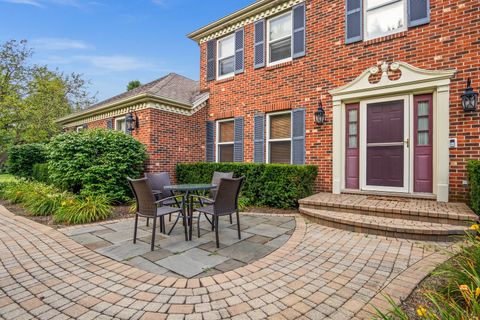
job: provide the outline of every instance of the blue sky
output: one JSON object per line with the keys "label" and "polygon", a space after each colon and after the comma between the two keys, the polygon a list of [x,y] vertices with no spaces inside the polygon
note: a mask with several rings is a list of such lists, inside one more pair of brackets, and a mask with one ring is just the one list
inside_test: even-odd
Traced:
{"label": "blue sky", "polygon": [[195,79],[199,79],[199,50],[197,44],[184,35],[249,4],[255,0],[0,0],[0,43],[12,39],[26,39],[35,52],[33,62],[47,65],[68,73],[74,72],[83,74],[85,79],[91,80],[91,93],[97,93],[97,99],[102,100],[124,91],[127,83],[131,80],[137,79],[144,83],[156,79],[169,72],[175,72]]}

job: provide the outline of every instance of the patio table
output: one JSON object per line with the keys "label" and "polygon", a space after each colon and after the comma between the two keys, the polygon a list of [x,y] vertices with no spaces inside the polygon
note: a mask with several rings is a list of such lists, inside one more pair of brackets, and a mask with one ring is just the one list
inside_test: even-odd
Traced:
{"label": "patio table", "polygon": [[183,202],[186,206],[188,210],[187,225],[188,223],[188,240],[192,241],[193,225],[193,200],[191,196],[190,198],[190,193],[197,193],[200,191],[208,191],[217,187],[217,185],[213,184],[181,184],[177,185],[164,186],[164,189],[168,191],[176,192],[180,193],[184,193],[184,200]]}

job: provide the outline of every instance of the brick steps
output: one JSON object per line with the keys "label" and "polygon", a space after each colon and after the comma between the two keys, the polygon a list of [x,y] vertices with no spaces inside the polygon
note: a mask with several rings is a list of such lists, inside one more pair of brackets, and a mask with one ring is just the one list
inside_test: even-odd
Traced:
{"label": "brick steps", "polygon": [[350,231],[390,237],[418,240],[427,241],[454,241],[456,236],[464,235],[469,227],[455,225],[427,222],[365,215],[338,211],[333,212],[331,211],[314,209],[301,207],[300,212],[311,221],[326,226]]}

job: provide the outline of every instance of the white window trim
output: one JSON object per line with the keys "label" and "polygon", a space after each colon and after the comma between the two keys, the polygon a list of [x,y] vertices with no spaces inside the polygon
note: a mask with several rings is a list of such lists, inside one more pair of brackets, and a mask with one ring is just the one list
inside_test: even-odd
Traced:
{"label": "white window trim", "polygon": [[[278,112],[268,113],[267,116],[266,127],[267,125],[266,132],[266,153],[267,159],[266,163],[271,163],[270,154],[270,142],[276,142],[289,141],[291,142],[290,163],[291,164],[292,164],[293,156],[293,149],[292,145],[293,137],[292,139],[293,133],[293,119],[292,112],[290,111],[282,111]],[[291,118],[290,137],[289,139],[285,138],[286,139],[270,139],[270,128],[271,116],[281,115],[282,114],[290,114]]]}
{"label": "white window trim", "polygon": [[232,145],[233,147],[235,142],[234,140],[231,142],[220,142],[220,123],[229,122],[233,122],[234,124],[234,118],[230,118],[228,119],[224,119],[216,121],[216,139],[215,137],[216,143],[216,162],[219,163],[220,163],[220,150],[219,146],[228,145]]}
{"label": "white window trim", "polygon": [[[289,62],[293,60],[293,11],[289,11],[289,12],[276,16],[267,20],[267,66],[274,66],[282,63]],[[290,57],[278,61],[272,62],[271,63],[270,36],[270,24],[271,22],[287,15],[290,15],[292,24],[291,27],[291,32],[290,36],[291,40],[291,53]],[[278,42],[288,38],[289,37],[285,37],[281,39],[278,39],[274,42]]]}
{"label": "white window trim", "polygon": [[[118,122],[122,120],[125,120],[125,127],[126,125],[126,117],[125,116],[121,117],[115,118],[115,122],[114,129],[116,131],[121,131],[119,130],[118,129]],[[124,132],[123,129],[122,132]]]}
{"label": "white window trim", "polygon": [[78,133],[84,130],[83,124],[82,126],[77,126],[76,129],[77,134]]}
{"label": "white window trim", "polygon": [[216,76],[217,80],[223,80],[229,78],[231,78],[235,76],[235,65],[234,67],[234,71],[228,74],[222,75],[220,75],[220,71],[219,64],[220,63],[219,54],[220,47],[219,43],[224,40],[230,37],[232,37],[234,41],[234,46],[233,55],[231,56],[225,57],[221,60],[224,60],[233,57],[234,59],[234,66],[235,64],[235,49],[236,47],[235,34],[231,34],[229,35],[217,40],[216,51]]}
{"label": "white window trim", "polygon": [[[366,1],[363,6],[363,25],[364,37],[365,41],[371,40],[391,35],[399,33],[408,30],[408,5],[407,0],[392,0],[387,3],[375,7],[371,9],[367,9]],[[383,34],[368,35],[367,26],[367,12],[386,6],[390,5],[397,2],[403,2],[404,6],[404,25],[403,27],[390,32],[382,33]]]}

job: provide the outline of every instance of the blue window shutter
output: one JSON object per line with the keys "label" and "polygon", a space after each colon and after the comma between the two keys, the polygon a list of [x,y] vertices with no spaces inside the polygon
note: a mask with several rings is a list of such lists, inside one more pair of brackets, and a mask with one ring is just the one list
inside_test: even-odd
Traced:
{"label": "blue window shutter", "polygon": [[265,67],[265,20],[263,19],[256,22],[254,26],[254,69]]}
{"label": "blue window shutter", "polygon": [[244,161],[244,118],[242,117],[238,117],[234,119],[234,162],[239,162],[243,163]]}
{"label": "blue window shutter", "polygon": [[305,3],[303,3],[298,5],[293,8],[293,58],[297,58],[305,56],[306,52],[306,40],[305,38],[306,34],[305,29],[306,25],[305,10]]}
{"label": "blue window shutter", "polygon": [[265,114],[256,114],[254,117],[254,163],[264,163],[265,161]]}
{"label": "blue window shutter", "polygon": [[301,165],[305,164],[306,152],[306,132],[305,128],[306,114],[306,109],[296,109],[292,111],[292,147],[292,163],[294,164]]}
{"label": "blue window shutter", "polygon": [[362,0],[346,0],[346,13],[345,22],[346,42],[347,44],[357,42],[363,40],[363,19],[362,4]]}
{"label": "blue window shutter", "polygon": [[107,122],[107,129],[112,130],[113,128],[113,119],[108,119]]}
{"label": "blue window shutter", "polygon": [[84,123],[86,124],[82,124],[84,125],[82,126],[84,130],[88,129],[88,124]]}
{"label": "blue window shutter", "polygon": [[244,29],[242,28],[235,32],[235,74],[239,74],[243,72],[244,70]]}
{"label": "blue window shutter", "polygon": [[214,131],[215,123],[212,121],[207,121],[206,124],[206,161],[209,162],[213,162],[215,161],[214,152],[215,148],[214,141]]}
{"label": "blue window shutter", "polygon": [[216,40],[211,40],[207,42],[207,81],[210,81],[215,80],[216,76],[215,77],[216,69]]}
{"label": "blue window shutter", "polygon": [[408,26],[413,27],[430,23],[430,0],[408,0]]}

